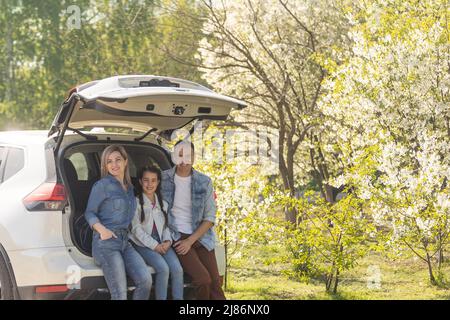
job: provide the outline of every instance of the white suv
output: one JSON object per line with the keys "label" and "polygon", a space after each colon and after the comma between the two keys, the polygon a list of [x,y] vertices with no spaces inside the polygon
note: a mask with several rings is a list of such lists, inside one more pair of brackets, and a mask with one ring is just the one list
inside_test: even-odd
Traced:
{"label": "white suv", "polygon": [[[100,268],[94,264],[91,254],[92,231],[84,219],[84,213],[91,187],[100,177],[100,156],[105,146],[115,143],[123,145],[129,154],[131,175],[135,184],[138,169],[144,165],[153,164],[164,170],[173,166],[169,152],[162,145],[162,139],[167,139],[174,130],[203,119],[225,120],[231,110],[246,107],[244,102],[218,94],[198,84],[176,78],[141,76],[119,76],[91,82],[74,88],[62,105],[49,131],[22,131],[0,132],[0,235],[0,298],[7,299],[86,298],[99,291],[107,288]],[[224,274],[225,266],[224,251],[221,246],[216,246],[216,253],[220,274]],[[110,132],[109,128],[127,128],[131,133]]]}

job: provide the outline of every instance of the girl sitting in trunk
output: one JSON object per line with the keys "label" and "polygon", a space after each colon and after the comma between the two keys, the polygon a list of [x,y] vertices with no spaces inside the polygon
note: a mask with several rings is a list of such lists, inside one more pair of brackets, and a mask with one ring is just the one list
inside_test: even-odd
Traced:
{"label": "girl sitting in trunk", "polygon": [[171,278],[172,299],[177,300],[183,300],[183,270],[175,252],[171,247],[172,241],[170,232],[167,223],[167,202],[163,201],[160,190],[161,172],[157,167],[146,166],[139,172],[139,180],[141,189],[136,200],[137,204],[135,215],[132,222],[132,230],[130,235],[130,239],[135,249],[139,252],[146,262],[146,263],[154,268],[156,273],[155,286],[155,295],[157,300],[166,300],[168,284],[169,273]]}

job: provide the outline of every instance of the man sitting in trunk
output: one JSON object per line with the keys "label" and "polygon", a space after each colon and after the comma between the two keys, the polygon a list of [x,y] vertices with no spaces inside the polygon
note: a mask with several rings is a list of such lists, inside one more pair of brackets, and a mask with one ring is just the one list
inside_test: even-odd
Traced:
{"label": "man sitting in trunk", "polygon": [[214,250],[215,246],[215,235],[213,229],[216,216],[216,208],[212,183],[209,177],[193,169],[194,157],[194,144],[184,141],[178,141],[174,147],[173,160],[176,165],[174,168],[164,171],[162,175],[162,191],[163,197],[168,203],[168,220],[174,242],[174,247],[184,271],[191,277],[192,283],[196,288],[196,300],[224,300],[225,296],[221,286],[221,282]]}

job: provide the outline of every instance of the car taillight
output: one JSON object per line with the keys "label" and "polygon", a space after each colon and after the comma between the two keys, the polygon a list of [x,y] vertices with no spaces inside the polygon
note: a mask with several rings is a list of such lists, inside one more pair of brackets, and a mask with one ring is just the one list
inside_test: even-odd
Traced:
{"label": "car taillight", "polygon": [[58,286],[46,286],[36,287],[35,289],[36,293],[55,293],[62,292],[66,292],[70,289],[66,286],[68,285],[60,285]]}
{"label": "car taillight", "polygon": [[22,200],[26,208],[30,211],[45,211],[62,210],[62,209],[66,203],[66,195],[64,185],[52,182],[46,182],[41,185]]}

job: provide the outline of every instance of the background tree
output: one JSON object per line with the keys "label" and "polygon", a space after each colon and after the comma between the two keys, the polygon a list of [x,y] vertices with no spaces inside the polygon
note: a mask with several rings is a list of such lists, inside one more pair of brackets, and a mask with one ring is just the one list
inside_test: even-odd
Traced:
{"label": "background tree", "polygon": [[329,118],[327,129],[336,138],[334,148],[339,150],[343,165],[343,174],[335,181],[336,185],[346,184],[353,187],[359,197],[371,203],[374,221],[391,229],[390,249],[407,249],[426,263],[431,283],[438,284],[434,268],[435,261],[439,270],[442,261],[443,251],[448,242],[450,205],[449,199],[450,135],[449,117],[450,113],[450,55],[448,18],[449,10],[447,1],[372,1],[349,15],[356,24],[351,34],[355,42],[351,59],[331,76],[327,86],[331,92],[321,103],[321,108]]}
{"label": "background tree", "polygon": [[[78,84],[119,74],[158,74],[188,78],[193,81],[200,80],[200,72],[196,68],[178,63],[170,59],[163,51],[163,42],[176,42],[182,36],[176,26],[177,20],[172,12],[162,9],[163,2],[155,0],[110,1],[73,0],[75,1],[53,0],[39,2],[28,0],[1,0],[2,10],[0,14],[0,65],[2,71],[0,75],[0,128],[32,128],[47,129],[66,93],[69,89]],[[190,51],[178,52],[184,60],[194,60],[197,39],[192,38]],[[183,1],[178,4],[183,10],[195,12],[196,8],[194,1]],[[201,26],[192,24],[191,28],[200,30]]]}
{"label": "background tree", "polygon": [[[310,149],[311,142],[318,139],[313,129],[319,120],[320,115],[317,111],[317,102],[323,93],[322,82],[326,76],[325,62],[332,58],[339,62],[340,48],[347,44],[345,18],[342,13],[342,8],[332,1],[302,1],[300,6],[298,2],[248,0],[244,1],[223,1],[219,3],[208,1],[202,1],[205,13],[204,38],[200,44],[201,69],[204,73],[203,79],[222,93],[243,98],[249,103],[249,107],[235,116],[231,123],[245,128],[261,125],[275,129],[279,134],[280,161],[279,166],[283,187],[294,198],[297,194],[298,182],[316,179],[322,193],[327,199],[332,200],[332,188],[327,181],[330,170],[321,155],[322,151],[314,147]],[[286,220],[296,223],[297,213],[293,210],[286,210]],[[305,149],[308,158],[295,161],[300,149]],[[173,50],[171,56],[178,61],[182,61]],[[183,18],[199,19],[188,14],[184,14]]]}
{"label": "background tree", "polygon": [[343,272],[353,268],[363,256],[372,250],[376,250],[377,246],[373,239],[375,228],[365,211],[365,202],[350,194],[336,203],[331,203],[312,192],[307,192],[304,198],[296,199],[287,198],[283,200],[295,206],[306,215],[307,219],[302,220],[296,228],[287,233],[286,244],[293,271],[288,273],[298,279],[318,278],[324,281],[326,291],[333,294],[337,293],[339,283]]}

